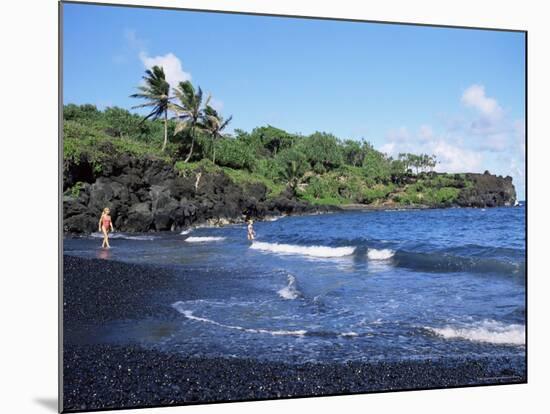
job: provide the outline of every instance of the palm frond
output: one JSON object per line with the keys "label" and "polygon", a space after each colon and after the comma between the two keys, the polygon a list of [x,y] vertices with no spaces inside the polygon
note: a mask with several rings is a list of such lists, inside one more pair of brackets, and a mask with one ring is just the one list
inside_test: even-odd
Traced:
{"label": "palm frond", "polygon": [[219,128],[220,132],[221,131],[227,127],[227,126],[231,121],[233,117],[232,114],[228,119],[223,122]]}
{"label": "palm frond", "polygon": [[146,107],[155,106],[157,105],[157,102],[153,101],[147,103],[136,105],[137,106],[132,106],[131,109],[137,109]]}

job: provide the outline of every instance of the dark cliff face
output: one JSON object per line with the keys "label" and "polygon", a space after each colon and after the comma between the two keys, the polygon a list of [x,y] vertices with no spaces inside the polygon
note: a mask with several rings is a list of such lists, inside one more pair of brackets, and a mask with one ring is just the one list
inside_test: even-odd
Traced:
{"label": "dark cliff face", "polygon": [[[182,176],[169,164],[161,160],[124,155],[102,161],[101,171],[96,171],[86,158],[76,163],[64,163],[63,228],[64,232],[84,233],[97,231],[99,218],[104,207],[110,207],[114,226],[118,231],[139,232],[177,230],[201,223],[224,224],[243,221],[246,217],[261,218],[269,215],[296,214],[327,211],[332,209],[326,206],[314,206],[296,199],[291,192],[286,192],[274,199],[267,199],[267,188],[261,183],[238,186],[224,173],[210,173],[192,174],[187,177]],[[513,205],[517,197],[510,177],[499,177],[487,174],[466,174],[464,178],[472,184],[462,186],[458,198],[454,204],[463,207],[491,207]]]}
{"label": "dark cliff face", "polygon": [[223,173],[201,173],[198,180],[196,174],[186,177],[181,176],[168,164],[160,160],[125,156],[103,162],[101,172],[96,173],[86,160],[82,160],[77,164],[71,163],[64,166],[63,228],[65,232],[72,232],[76,233],[97,231],[99,218],[104,207],[110,207],[115,229],[122,231],[137,232],[176,230],[200,223],[223,224],[242,221],[247,217],[261,218],[267,215],[296,214],[317,211],[327,211],[328,207],[314,207],[296,200],[289,194],[283,194],[277,198],[268,200],[266,187],[262,184],[249,184],[241,187],[234,183]]}
{"label": "dark cliff face", "polygon": [[478,174],[470,173],[465,175],[467,180],[472,182],[473,186],[469,188],[463,188],[458,195],[457,204],[463,207],[488,207],[513,206],[517,198],[515,189],[510,176],[504,177],[492,175],[487,172],[483,174]]}

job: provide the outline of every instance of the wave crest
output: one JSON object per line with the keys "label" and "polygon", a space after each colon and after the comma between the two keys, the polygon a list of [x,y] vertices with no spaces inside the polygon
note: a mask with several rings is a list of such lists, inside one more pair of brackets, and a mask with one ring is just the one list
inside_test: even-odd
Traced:
{"label": "wave crest", "polygon": [[200,243],[217,241],[221,241],[225,240],[225,237],[216,237],[212,236],[208,237],[195,237],[191,236],[193,237],[189,237],[184,241],[191,243]]}
{"label": "wave crest", "polygon": [[427,330],[446,339],[464,339],[476,342],[481,342],[506,345],[525,345],[525,326],[518,324],[506,324],[492,320],[485,320],[479,323],[461,327],[448,326],[441,328],[426,327]]}
{"label": "wave crest", "polygon": [[268,252],[284,254],[289,254],[302,255],[314,257],[327,258],[348,256],[353,254],[356,248],[349,246],[341,247],[315,246],[305,246],[284,244],[261,242],[255,242],[249,247],[252,249]]}
{"label": "wave crest", "polygon": [[372,248],[368,249],[367,254],[368,259],[373,260],[388,260],[394,256],[395,253],[396,252],[390,249],[375,249]]}

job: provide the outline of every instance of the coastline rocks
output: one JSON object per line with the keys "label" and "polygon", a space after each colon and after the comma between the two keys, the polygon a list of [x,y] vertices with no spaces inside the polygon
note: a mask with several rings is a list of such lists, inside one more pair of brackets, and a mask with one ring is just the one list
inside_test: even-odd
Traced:
{"label": "coastline rocks", "polygon": [[[102,161],[102,169],[96,170],[86,158],[81,158],[78,163],[64,162],[63,231],[73,233],[86,233],[97,231],[97,224],[103,208],[110,207],[116,230],[128,232],[174,231],[196,224],[206,223],[217,226],[243,222],[247,217],[261,219],[267,216],[306,214],[333,211],[336,207],[312,205],[298,199],[289,188],[273,200],[267,198],[268,188],[262,183],[235,184],[224,172],[212,173],[202,171],[187,177],[179,175],[175,169],[164,161],[145,157],[141,158],[125,155]],[[511,177],[497,177],[486,172],[485,174],[465,174],[460,180],[458,199],[451,205],[463,207],[493,207],[514,205],[516,195]],[[431,207],[450,207],[445,205]]]}
{"label": "coastline rocks", "polygon": [[458,195],[457,204],[462,207],[478,207],[483,208],[488,207],[513,206],[517,198],[515,189],[512,183],[512,179],[510,176],[504,177],[492,175],[487,171],[483,174],[469,173],[465,175],[467,180],[472,182],[473,186],[463,188]]}
{"label": "coastline rocks", "polygon": [[252,183],[238,186],[224,173],[202,173],[188,177],[179,176],[172,166],[160,160],[126,156],[105,161],[100,172],[94,171],[85,159],[79,161],[78,166],[65,162],[64,183],[65,193],[63,203],[63,228],[65,232],[76,233],[86,233],[97,231],[97,224],[103,208],[110,207],[115,230],[129,232],[174,231],[196,224],[206,224],[220,226],[242,222],[248,217],[261,218],[267,216],[311,213],[329,211],[329,207],[317,207],[296,200],[293,194],[286,192],[272,200],[267,200],[267,187],[261,183]]}
{"label": "coastline rocks", "polygon": [[79,214],[63,219],[63,227],[64,231],[74,233],[80,233],[85,232],[90,233],[97,230],[98,220],[93,219],[89,214],[85,213],[83,214]]}
{"label": "coastline rocks", "polygon": [[133,205],[129,208],[127,219],[125,220],[119,216],[117,219],[117,223],[120,223],[116,226],[124,230],[138,232],[147,232],[150,228],[154,218],[153,214],[151,210],[149,202],[142,202]]}

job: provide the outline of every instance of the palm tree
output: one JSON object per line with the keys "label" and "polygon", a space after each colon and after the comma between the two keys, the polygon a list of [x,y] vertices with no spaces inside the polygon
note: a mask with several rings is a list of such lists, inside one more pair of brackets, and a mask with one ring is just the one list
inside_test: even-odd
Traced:
{"label": "palm tree", "polygon": [[278,157],[282,167],[280,171],[281,177],[286,180],[291,191],[295,194],[300,180],[306,172],[308,164],[306,157],[302,152],[291,147],[280,152]]}
{"label": "palm tree", "polygon": [[129,97],[145,99],[149,102],[135,106],[131,109],[146,107],[153,107],[152,111],[142,120],[142,122],[150,118],[154,120],[163,117],[164,125],[164,139],[162,147],[163,152],[166,147],[168,139],[167,129],[168,123],[168,113],[170,97],[169,98],[170,85],[166,80],[163,68],[158,66],[154,66],[144,72],[147,74],[143,77],[145,84],[137,87],[140,92],[132,95]]}
{"label": "palm tree", "polygon": [[[180,82],[175,90],[175,95],[179,100],[181,104],[170,104],[170,108],[176,113],[176,118],[178,122],[175,130],[174,135],[184,130],[187,130],[191,139],[191,146],[188,154],[184,162],[188,162],[192,156],[194,146],[196,130],[202,128],[200,121],[202,116],[203,106],[203,93],[200,86],[197,92],[189,80],[184,82]],[[204,104],[207,107],[210,100],[209,96]]]}
{"label": "palm tree", "polygon": [[223,118],[216,110],[207,104],[203,112],[202,121],[203,126],[206,131],[211,135],[212,139],[213,156],[212,160],[215,165],[215,158],[216,154],[215,141],[223,136],[222,132],[232,120],[232,115],[226,121]]}

